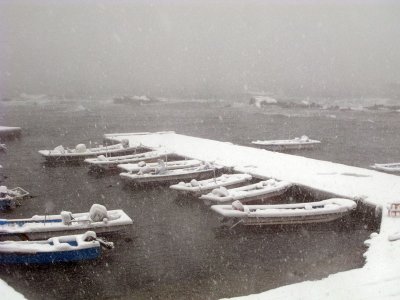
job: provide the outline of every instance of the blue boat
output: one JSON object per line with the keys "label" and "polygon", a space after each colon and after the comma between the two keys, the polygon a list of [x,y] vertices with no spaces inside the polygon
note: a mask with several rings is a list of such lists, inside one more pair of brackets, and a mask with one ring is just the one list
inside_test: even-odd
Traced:
{"label": "blue boat", "polygon": [[66,236],[54,237],[47,240],[33,241],[10,241],[0,242],[0,264],[23,264],[27,265],[32,264],[48,264],[72,262],[90,260],[98,258],[101,254],[101,246],[112,248],[114,244],[106,242],[97,238],[96,233],[92,231],[89,231],[83,234]]}

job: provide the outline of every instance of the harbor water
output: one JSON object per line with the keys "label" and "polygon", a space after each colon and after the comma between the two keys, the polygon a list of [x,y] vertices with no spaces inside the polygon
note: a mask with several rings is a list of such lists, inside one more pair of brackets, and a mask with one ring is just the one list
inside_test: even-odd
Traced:
{"label": "harbor water", "polygon": [[135,222],[128,232],[107,236],[108,240],[115,243],[115,249],[103,252],[101,259],[88,262],[43,266],[0,266],[0,278],[30,299],[214,299],[259,293],[280,286],[307,280],[316,280],[334,273],[360,267],[364,264],[363,254],[366,249],[363,243],[376,228],[377,221],[358,213],[345,223],[336,222],[315,226],[280,227],[251,229],[238,226],[231,230],[221,226],[218,217],[198,200],[179,197],[167,187],[135,188],[124,186],[116,174],[91,174],[85,165],[48,166],[37,152],[41,149],[52,149],[59,145],[73,147],[81,142],[90,145],[102,144],[103,133],[126,132],[145,132],[172,130],[182,134],[247,145],[253,140],[293,138],[304,134],[322,141],[322,147],[309,151],[302,151],[295,154],[357,166],[366,167],[374,163],[394,161],[399,158],[400,126],[398,113],[349,111],[293,110],[281,108],[273,111],[225,101],[158,103],[147,105],[133,105],[115,104],[110,101],[79,100],[73,101],[53,101],[34,103],[0,103],[0,122],[4,125],[23,127],[22,138],[7,142],[8,151],[0,154],[2,184],[9,187],[20,186],[29,191],[33,197],[24,201],[21,206],[12,211],[0,214],[0,218],[29,217],[36,214],[56,214],[63,210],[74,212],[87,212],[93,203],[103,204],[109,209],[123,209]]}

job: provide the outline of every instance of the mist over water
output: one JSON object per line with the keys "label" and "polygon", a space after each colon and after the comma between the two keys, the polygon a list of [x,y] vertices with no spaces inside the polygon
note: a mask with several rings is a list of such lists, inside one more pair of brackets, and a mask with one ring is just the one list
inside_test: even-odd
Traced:
{"label": "mist over water", "polygon": [[400,71],[400,4],[395,1],[344,2],[328,1],[217,1],[61,1],[1,1],[0,6],[0,80],[2,97],[22,93],[39,94],[108,96],[126,94],[147,94],[159,96],[211,97],[236,95],[256,90],[261,90],[275,95],[318,96],[399,96]]}
{"label": "mist over water", "polygon": [[[196,198],[181,198],[166,186],[147,189],[125,187],[117,174],[99,176],[88,172],[87,166],[61,165],[53,167],[46,165],[37,150],[62,145],[73,148],[78,143],[92,144],[101,143],[103,133],[175,130],[179,133],[249,146],[252,140],[268,137],[277,138],[299,136],[306,133],[311,137],[322,140],[324,146],[314,150],[295,153],[314,158],[366,167],[378,157],[384,161],[398,156],[399,122],[395,123],[397,115],[392,113],[344,111],[332,119],[329,112],[319,116],[308,114],[292,116],[293,110],[283,109],[279,113],[267,114],[248,105],[244,107],[228,106],[223,102],[156,103],[152,105],[123,105],[105,101],[76,100],[76,102],[54,101],[46,102],[0,102],[0,121],[24,127],[22,139],[7,142],[8,153],[0,153],[1,177],[2,183],[10,187],[21,186],[36,197],[24,201],[23,205],[7,213],[1,213],[1,218],[21,218],[44,213],[57,214],[61,211],[86,212],[93,203],[101,203],[109,209],[123,209],[135,222],[126,233],[108,235],[108,240],[116,243],[113,251],[104,251],[98,260],[79,263],[43,266],[5,266],[0,269],[0,278],[30,299],[92,299],[215,299],[258,293],[295,282],[320,279],[337,272],[362,267],[364,263],[363,253],[367,250],[363,242],[376,227],[372,226],[363,214],[354,216],[345,222],[338,221],[314,226],[300,226],[293,228],[236,228],[232,230],[223,227],[217,215]],[[280,201],[287,202],[290,194],[286,194]],[[383,150],[378,145],[378,141],[388,146]],[[387,131],[390,123],[396,124]],[[305,201],[313,200],[305,196]]]}

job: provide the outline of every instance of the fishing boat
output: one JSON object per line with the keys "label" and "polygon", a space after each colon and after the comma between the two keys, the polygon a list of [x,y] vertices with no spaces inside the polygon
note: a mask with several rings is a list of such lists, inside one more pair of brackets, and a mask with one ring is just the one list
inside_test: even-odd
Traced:
{"label": "fishing boat", "polygon": [[356,208],[356,202],[348,199],[338,198],[333,198],[316,202],[291,204],[265,205],[243,205],[240,201],[236,201],[229,205],[215,205],[211,206],[212,210],[225,218],[224,220],[233,221],[234,226],[238,224],[249,225],[269,225],[292,224],[317,223],[333,221],[346,215]]}
{"label": "fishing boat", "polygon": [[48,264],[72,262],[89,260],[98,258],[101,254],[101,248],[103,247],[108,249],[113,248],[113,243],[103,241],[97,237],[95,232],[91,231],[87,231],[85,234],[74,235],[53,237],[46,240],[32,241],[8,241],[0,242],[0,264],[22,264],[26,265],[33,264]]}
{"label": "fishing boat", "polygon": [[[139,163],[135,163],[119,164],[118,167],[119,168],[125,172],[132,173],[136,173],[140,171],[140,169],[145,168],[155,169],[155,168],[159,167],[159,162],[157,162],[153,163],[144,161],[140,161]],[[169,161],[165,162],[165,166],[167,170],[171,170],[185,168],[200,166],[202,162],[199,160],[178,160],[174,161]]]}
{"label": "fishing boat", "polygon": [[391,172],[395,173],[396,172],[400,172],[400,162],[396,162],[398,163],[393,163],[379,164],[375,164],[371,167],[373,168],[382,171],[387,172]]}
{"label": "fishing boat", "polygon": [[99,157],[86,159],[83,161],[88,164],[90,169],[95,170],[116,170],[119,164],[134,163],[138,163],[142,161],[147,162],[155,162],[162,158],[166,158],[169,156],[173,155],[173,153],[169,151],[165,150],[156,150],[142,153],[127,155],[110,157],[106,157],[103,155],[97,156]]}
{"label": "fishing boat", "polygon": [[211,177],[216,175],[217,171],[223,168],[223,167],[205,163],[200,166],[180,169],[168,170],[164,167],[157,168],[156,170],[140,170],[137,174],[123,173],[120,174],[121,178],[131,183],[138,184],[167,183],[178,182],[184,180],[193,179],[197,179],[197,180]]}
{"label": "fishing boat", "polygon": [[251,180],[252,176],[248,174],[224,174],[218,177],[199,181],[193,179],[189,182],[181,182],[177,184],[169,186],[170,188],[177,191],[182,194],[193,196],[199,196],[207,193],[217,188],[222,187],[232,187],[240,185]]}
{"label": "fishing boat", "polygon": [[321,144],[321,142],[317,140],[313,140],[304,135],[293,139],[285,140],[268,140],[260,141],[262,140],[252,141],[252,144],[265,149],[273,151],[283,151],[292,150],[311,149]]}
{"label": "fishing boat", "polygon": [[58,215],[36,215],[31,218],[23,219],[0,219],[0,237],[13,235],[22,237],[22,238],[31,240],[44,239],[59,235],[70,234],[76,234],[83,233],[89,230],[95,231],[98,234],[125,230],[129,226],[133,224],[132,219],[122,210],[107,210],[104,206],[94,203],[89,212],[79,213],[72,213],[67,211],[63,211]]}
{"label": "fishing boat", "polygon": [[0,186],[0,211],[3,210],[13,209],[21,203],[19,201],[29,196],[29,192],[20,187],[12,188],[14,189],[9,189],[5,186]]}
{"label": "fishing boat", "polygon": [[202,199],[207,206],[213,203],[230,203],[236,200],[239,200],[244,203],[257,200],[260,201],[268,199],[272,197],[278,196],[286,192],[287,189],[292,186],[292,183],[285,181],[278,181],[274,179],[268,179],[270,180],[263,181],[253,184],[231,189],[227,189],[223,186],[213,190],[209,193],[201,196],[200,199]]}
{"label": "fishing boat", "polygon": [[102,146],[102,145],[92,148],[87,148],[85,144],[79,144],[73,149],[65,148],[61,145],[56,147],[52,150],[41,150],[37,151],[49,162],[68,161],[82,161],[88,158],[95,157],[102,155],[105,156],[109,156],[124,155],[138,152],[145,149],[139,145],[130,145],[128,140],[124,140],[120,143],[111,145]]}
{"label": "fishing boat", "polygon": [[10,139],[17,138],[21,136],[22,129],[20,127],[16,127],[0,126],[0,139]]}

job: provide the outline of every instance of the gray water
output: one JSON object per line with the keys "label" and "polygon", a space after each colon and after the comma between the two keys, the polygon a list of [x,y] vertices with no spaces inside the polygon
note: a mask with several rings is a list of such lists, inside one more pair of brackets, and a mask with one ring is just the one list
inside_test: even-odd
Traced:
{"label": "gray water", "polygon": [[307,280],[316,280],[336,272],[361,267],[364,262],[362,254],[366,250],[362,243],[376,227],[357,215],[345,224],[338,222],[316,226],[301,226],[290,228],[266,228],[250,229],[237,227],[234,231],[221,227],[218,218],[199,201],[180,198],[166,187],[143,189],[124,187],[116,175],[93,176],[85,166],[62,166],[52,167],[45,165],[37,150],[51,148],[61,144],[71,147],[79,143],[101,143],[103,133],[173,130],[179,133],[247,145],[254,139],[290,138],[304,134],[323,141],[324,145],[321,149],[298,153],[305,156],[365,167],[375,162],[394,161],[399,158],[399,125],[397,113],[335,112],[335,119],[329,112],[313,115],[308,112],[292,111],[270,112],[247,107],[238,107],[225,103],[162,103],[144,106],[117,105],[107,102],[79,101],[32,105],[0,104],[0,124],[23,127],[22,139],[7,142],[9,151],[0,155],[4,184],[10,187],[21,186],[31,192],[35,197],[26,201],[14,211],[0,214],[0,218],[28,217],[35,214],[58,213],[63,209],[75,212],[88,211],[92,203],[100,203],[111,209],[122,208],[135,222],[127,233],[108,236],[115,244],[115,250],[104,251],[102,257],[95,261],[61,265],[39,266],[1,266],[0,277],[30,299],[91,299],[213,299],[257,293],[284,285]]}

